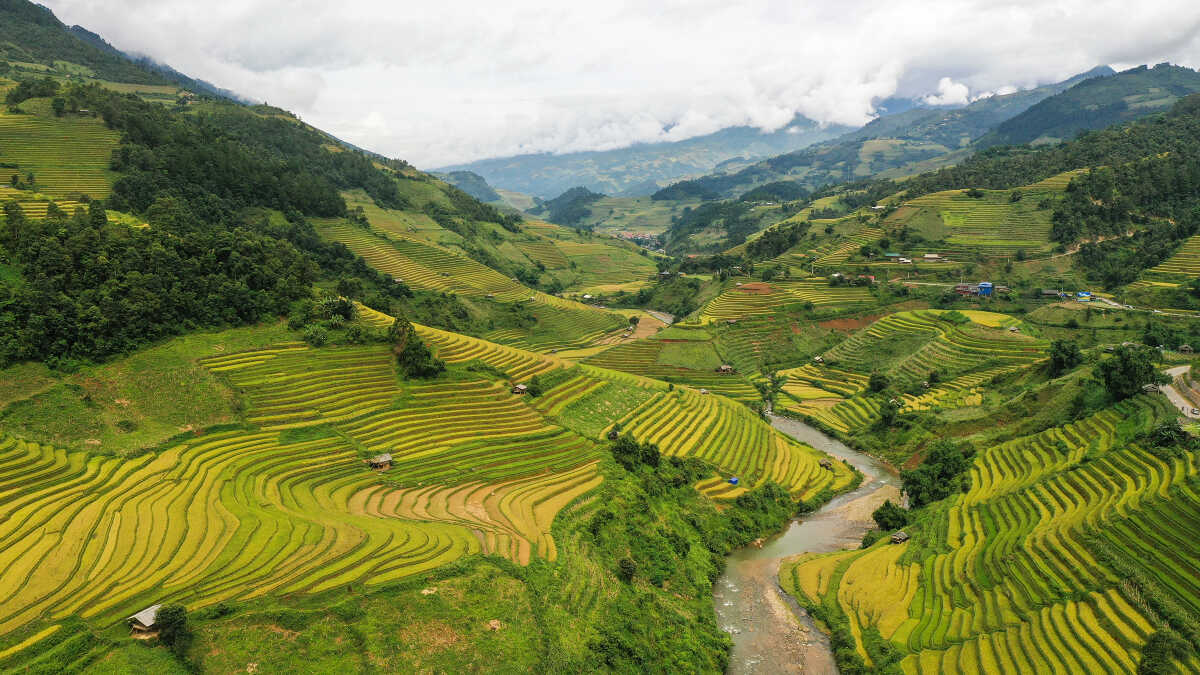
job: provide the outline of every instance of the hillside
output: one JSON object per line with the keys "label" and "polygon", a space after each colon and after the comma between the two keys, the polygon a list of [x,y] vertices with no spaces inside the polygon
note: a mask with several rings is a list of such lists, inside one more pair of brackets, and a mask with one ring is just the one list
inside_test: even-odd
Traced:
{"label": "hillside", "polygon": [[734,127],[681,141],[633,145],[623,149],[555,154],[533,154],[484,160],[434,169],[438,172],[471,171],[483,177],[494,186],[547,199],[554,198],[572,187],[584,187],[595,192],[619,196],[650,195],[662,186],[681,178],[710,172],[721,163],[733,160],[744,163],[760,158],[794,150],[837,136],[846,129],[835,125],[823,126],[801,117],[781,129],[768,133],[749,127]]}
{"label": "hillside", "polygon": [[1041,101],[1023,112],[999,124],[994,133],[981,140],[981,145],[1040,143],[1068,140],[1084,130],[1103,128],[1167,109],[1178,100],[1200,90],[1200,74],[1191,69],[1163,63],[1150,68],[1143,66],[1108,76],[1092,78],[1057,95]]}
{"label": "hillside", "polygon": [[1111,69],[1100,67],[1061,82],[1011,94],[982,98],[962,108],[942,109],[917,108],[882,116],[863,127],[812,147],[772,157],[736,171],[678,182],[655,193],[654,198],[663,200],[696,197],[709,199],[735,197],[757,186],[778,181],[792,181],[810,191],[823,186],[874,177],[895,177],[921,172],[960,160],[964,156],[956,153],[969,146],[1004,121],[1016,116],[1035,104],[1088,79],[1111,74]]}

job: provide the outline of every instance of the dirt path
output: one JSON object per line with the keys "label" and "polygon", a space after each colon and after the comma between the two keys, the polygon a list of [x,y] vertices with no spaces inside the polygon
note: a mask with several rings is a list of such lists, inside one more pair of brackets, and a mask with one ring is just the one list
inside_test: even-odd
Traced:
{"label": "dirt path", "polygon": [[[1176,408],[1179,408],[1182,414],[1191,419],[1200,419],[1200,414],[1194,414],[1191,412],[1199,407],[1195,403],[1188,399],[1174,386],[1174,382],[1171,384],[1160,386],[1160,390],[1164,393]],[[1164,372],[1174,380],[1184,374],[1190,369],[1190,365],[1184,365],[1168,369]]]}

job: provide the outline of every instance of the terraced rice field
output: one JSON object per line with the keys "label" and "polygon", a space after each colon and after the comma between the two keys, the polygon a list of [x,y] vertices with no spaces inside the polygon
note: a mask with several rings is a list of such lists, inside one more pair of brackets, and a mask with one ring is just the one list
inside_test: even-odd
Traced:
{"label": "terraced rice field", "polygon": [[[973,460],[970,491],[956,498],[906,544],[892,547],[886,540],[869,549],[803,559],[783,566],[780,583],[808,603],[820,604],[847,617],[856,639],[872,626],[905,655],[900,665],[905,673],[1034,672],[1134,672],[1147,637],[1158,628],[1138,589],[1148,582],[1168,590],[1188,613],[1200,610],[1195,577],[1183,571],[1200,551],[1192,533],[1200,516],[1200,489],[1194,456],[1163,460],[1134,444],[1120,441],[1134,431],[1147,429],[1172,412],[1164,398],[1143,396],[1070,424],[988,448]],[[1194,659],[1182,665],[1189,673],[1200,666]]]}
{"label": "terraced rice field", "polygon": [[500,302],[527,302],[538,323],[533,329],[501,329],[488,334],[488,340],[528,349],[543,350],[577,348],[592,344],[605,335],[626,325],[626,319],[618,314],[532,290],[471,259],[442,248],[403,238],[386,239],[360,227],[341,222],[324,224],[320,229],[323,236],[342,243],[362,257],[373,267],[403,281],[414,288],[490,299]]}
{"label": "terraced rice field", "polygon": [[933,370],[939,373],[941,380],[928,386],[921,394],[903,394],[895,401],[903,413],[942,408],[955,408],[981,405],[987,384],[994,378],[1046,358],[1047,343],[1006,329],[1021,324],[1016,319],[991,312],[970,312],[971,322],[960,325],[944,320],[940,310],[919,310],[888,315],[826,353],[823,358],[831,365],[810,364],[779,373],[788,377],[780,404],[784,409],[808,418],[837,433],[847,434],[870,425],[878,417],[881,405],[892,405],[878,396],[865,393],[868,373],[877,370],[904,381],[925,383]]}
{"label": "terraced rice field", "polygon": [[880,228],[867,227],[858,232],[831,246],[826,250],[819,251],[815,261],[815,267],[823,269],[835,269],[842,265],[852,255],[858,252],[863,245],[874,243],[883,237],[884,233]]}
{"label": "terraced rice field", "polygon": [[1188,239],[1175,254],[1159,265],[1146,271],[1143,278],[1148,281],[1171,282],[1187,282],[1200,276],[1200,234]]}
{"label": "terraced rice field", "polygon": [[649,258],[642,256],[631,250],[615,248],[621,244],[607,244],[584,242],[559,241],[554,243],[564,256],[575,264],[574,269],[579,275],[579,284],[589,286],[631,283],[645,280],[656,274],[657,268]]}
{"label": "terraced rice field", "polygon": [[698,390],[702,389],[740,401],[748,402],[761,400],[758,390],[739,374],[721,374],[710,371],[703,371],[662,363],[659,358],[667,343],[653,339],[647,339],[616,346],[583,360],[585,364],[662,380],[685,384]]}
{"label": "terraced rice field", "polygon": [[811,302],[814,306],[824,308],[848,308],[870,302],[872,297],[867,287],[831,287],[827,279],[819,277],[792,281],[773,281],[769,283],[754,282],[728,288],[703,307],[699,314],[700,320],[706,322],[745,318],[772,312],[789,305],[800,305]]}
{"label": "terraced rice field", "polygon": [[[1050,210],[1037,207],[1045,198],[1057,196],[1064,191],[1071,178],[1079,172],[1067,172],[1015,190],[1023,196],[1017,203],[1010,200],[1013,191],[985,191],[982,197],[969,197],[964,190],[952,190],[925,195],[909,201],[887,220],[895,228],[909,223],[932,239],[942,239],[955,250],[974,252],[990,256],[1013,256],[1019,249],[1031,253],[1049,251]],[[931,217],[940,223],[930,231],[922,223]]]}
{"label": "terraced rice field", "polygon": [[[744,406],[720,396],[705,396],[689,390],[677,389],[673,391],[660,391],[618,421],[623,431],[630,433],[639,441],[656,443],[665,454],[675,456],[694,456],[713,463],[722,469],[722,477],[737,476],[743,486],[752,486],[764,480],[774,480],[798,498],[808,498],[827,488],[836,489],[849,483],[852,476],[846,467],[836,462],[832,472],[821,468],[819,464],[822,454],[775,431]],[[700,486],[712,497],[735,497],[727,481],[704,481]]]}
{"label": "terraced rice field", "polygon": [[[354,583],[382,583],[433,568],[472,552],[496,552],[522,563],[557,554],[548,530],[557,510],[600,483],[595,464],[602,452],[597,444],[552,423],[502,383],[480,380],[398,382],[389,350],[383,347],[311,349],[299,343],[209,358],[202,364],[228,378],[248,399],[247,428],[205,435],[165,450],[130,458],[103,457],[0,437],[0,586],[0,636],[38,619],[54,620],[76,614],[108,624],[151,603],[171,598],[197,608],[226,599],[250,598],[272,593],[315,592]],[[545,357],[421,327],[417,329],[449,362],[480,359],[520,379],[561,365]],[[383,451],[394,454],[394,468],[382,476],[368,469],[363,458]]]}
{"label": "terraced rice field", "polygon": [[[33,171],[39,191],[58,197],[81,193],[96,198],[105,198],[110,194],[113,176],[108,169],[111,153],[118,146],[119,135],[106,127],[101,119],[71,115],[56,119],[48,112],[48,103],[35,100],[21,105],[32,113],[22,115],[0,112],[0,155],[4,162],[18,164],[21,175]],[[0,169],[0,177],[7,184],[12,169]]]}
{"label": "terraced rice field", "polygon": [[[917,381],[926,380],[930,371],[936,371],[944,378],[952,378],[973,371],[1000,366],[1016,368],[1028,365],[1046,357],[1047,342],[1001,328],[993,328],[975,321],[960,325],[943,320],[940,310],[919,310],[892,314],[879,320],[827,352],[824,358],[845,368],[862,372],[877,368],[891,375]],[[894,354],[894,358],[881,360],[878,356]]]}

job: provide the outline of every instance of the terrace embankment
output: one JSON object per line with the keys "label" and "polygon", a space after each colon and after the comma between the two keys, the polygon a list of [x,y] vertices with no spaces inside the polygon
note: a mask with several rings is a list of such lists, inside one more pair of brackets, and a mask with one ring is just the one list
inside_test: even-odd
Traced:
{"label": "terrace embankment", "polygon": [[719,625],[731,634],[734,643],[728,673],[837,673],[826,636],[818,630],[805,612],[778,585],[778,569],[783,558],[809,552],[828,552],[856,546],[867,529],[874,525],[869,514],[885,499],[898,497],[898,480],[889,467],[796,420],[772,416],[772,423],[775,428],[815,448],[848,462],[865,475],[859,488],[836,498],[810,516],[792,522],[784,532],[762,543],[761,547],[751,546],[729,555],[727,568],[714,586],[714,602]]}

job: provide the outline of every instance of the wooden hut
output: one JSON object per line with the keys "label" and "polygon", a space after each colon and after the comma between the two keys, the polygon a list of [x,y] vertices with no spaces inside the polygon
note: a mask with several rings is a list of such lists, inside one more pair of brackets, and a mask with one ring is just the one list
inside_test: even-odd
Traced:
{"label": "wooden hut", "polygon": [[821,468],[831,471],[833,470],[833,464],[831,460],[826,458],[820,460],[819,464]]}
{"label": "wooden hut", "polygon": [[723,374],[730,374],[734,373],[734,367],[728,364],[723,364],[716,369],[716,372]]}
{"label": "wooden hut", "polygon": [[153,633],[157,630],[155,626],[158,612],[162,605],[157,603],[131,616],[126,619],[130,626],[131,630],[134,635],[147,635]]}
{"label": "wooden hut", "polygon": [[371,458],[368,461],[369,466],[373,469],[380,470],[385,470],[390,469],[392,462],[392,455],[389,453],[384,453]]}
{"label": "wooden hut", "polygon": [[528,386],[524,384],[517,384],[512,388],[511,393],[518,395],[522,395],[526,393],[528,389]]}
{"label": "wooden hut", "polygon": [[892,544],[900,544],[908,541],[910,537],[907,533],[903,531],[899,531],[891,536],[890,540]]}
{"label": "wooden hut", "polygon": [[1184,344],[1179,346],[1178,351],[1182,353],[1192,354],[1194,351],[1192,347],[1188,344]]}

